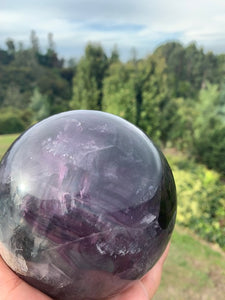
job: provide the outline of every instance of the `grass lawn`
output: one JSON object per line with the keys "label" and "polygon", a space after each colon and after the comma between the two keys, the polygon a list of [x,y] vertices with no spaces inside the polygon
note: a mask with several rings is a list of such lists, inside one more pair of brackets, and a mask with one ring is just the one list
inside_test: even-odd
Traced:
{"label": "grass lawn", "polygon": [[154,299],[155,300],[224,300],[225,290],[225,253],[218,249],[213,249],[213,246],[201,240],[190,231],[182,227],[176,226],[175,230],[173,234],[170,252],[164,267],[163,275],[160,287]]}
{"label": "grass lawn", "polygon": [[1,158],[6,151],[14,140],[18,137],[18,134],[11,134],[7,135],[0,135],[0,160]]}
{"label": "grass lawn", "polygon": [[[173,236],[169,255],[164,267],[163,275],[161,285],[154,299],[155,300],[224,300],[225,290],[225,253],[218,249],[214,249],[214,246],[200,239],[190,231],[180,226],[176,226]],[[18,135],[0,135],[0,158]]]}

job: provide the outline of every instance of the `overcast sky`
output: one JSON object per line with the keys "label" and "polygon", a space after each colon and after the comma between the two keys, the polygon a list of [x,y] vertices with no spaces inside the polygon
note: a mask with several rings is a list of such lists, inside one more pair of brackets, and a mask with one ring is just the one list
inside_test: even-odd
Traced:
{"label": "overcast sky", "polygon": [[203,47],[206,51],[211,50],[217,53],[225,53],[225,0],[103,0],[40,0],[36,1],[26,0],[0,0],[0,47],[4,47],[7,38],[12,38],[17,42],[22,41],[28,46],[30,31],[35,30],[39,38],[43,50],[47,43],[47,35],[49,32],[53,33],[57,52],[62,56],[67,58],[74,57],[80,57],[84,52],[85,45],[90,41],[95,42],[100,42],[108,53],[116,44],[123,60],[125,60],[131,56],[131,48],[135,47],[137,51],[138,56],[142,57],[151,52],[159,45],[167,41],[174,40],[178,40],[186,45],[192,41],[196,41],[198,45]]}

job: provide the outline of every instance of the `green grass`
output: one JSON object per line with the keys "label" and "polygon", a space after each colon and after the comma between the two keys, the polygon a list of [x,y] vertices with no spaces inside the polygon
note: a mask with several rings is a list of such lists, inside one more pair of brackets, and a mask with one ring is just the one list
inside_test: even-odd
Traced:
{"label": "green grass", "polygon": [[[155,300],[203,300],[224,300],[225,290],[225,253],[218,249],[214,249],[214,246],[202,240],[187,229],[177,225],[173,234],[170,252],[164,267],[163,275],[160,287],[154,299]],[[2,135],[0,138],[0,158],[4,153],[13,141],[18,135]]]}
{"label": "green grass", "polygon": [[18,134],[11,134],[7,135],[0,135],[0,160],[1,158],[4,154],[11,144],[18,136]]}
{"label": "green grass", "polygon": [[169,255],[164,267],[163,275],[160,287],[154,299],[155,300],[187,300],[191,299],[218,300],[223,300],[225,293],[225,254],[220,249],[215,250],[212,245],[201,240],[190,231],[182,227],[176,226],[173,236]]}

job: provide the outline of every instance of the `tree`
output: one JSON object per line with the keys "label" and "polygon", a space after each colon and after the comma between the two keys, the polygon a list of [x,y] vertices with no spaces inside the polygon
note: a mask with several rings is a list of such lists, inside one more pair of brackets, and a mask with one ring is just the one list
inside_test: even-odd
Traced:
{"label": "tree", "polygon": [[21,109],[24,108],[24,101],[23,96],[18,86],[14,84],[10,84],[7,89],[6,92],[2,107],[7,107],[11,106],[12,107]]}
{"label": "tree", "polygon": [[184,150],[188,150],[192,149],[193,145],[193,136],[194,128],[193,126],[196,115],[196,110],[194,109],[195,105],[195,100],[189,98],[185,98],[179,97],[181,98],[176,98],[170,99],[165,107],[163,115],[164,123],[162,119],[162,131],[163,133],[161,137],[164,143],[164,144],[169,141],[174,147]]}
{"label": "tree", "polygon": [[104,94],[102,106],[103,111],[109,112],[124,118],[135,124],[136,118],[136,102],[134,84],[132,76],[133,69],[132,71],[129,67],[129,65],[125,65],[119,62],[111,64],[111,65],[108,71],[108,76],[104,79],[104,83],[103,94]]}
{"label": "tree", "polygon": [[193,152],[197,159],[205,164],[209,167],[219,171],[225,175],[225,163],[224,159],[225,147],[225,138],[224,140],[225,132],[225,89],[219,90],[218,85],[214,85],[207,83],[206,88],[200,91],[199,100],[196,106],[197,115],[194,124],[194,137]]}
{"label": "tree", "polygon": [[30,108],[33,112],[33,123],[37,122],[49,116],[50,112],[50,107],[48,97],[42,94],[41,94],[38,88],[35,88],[33,94],[31,98],[30,106],[29,106]]}
{"label": "tree", "polygon": [[26,125],[25,124],[22,119],[22,114],[24,113],[20,110],[16,109],[12,107],[5,107],[7,108],[0,109],[0,134],[9,134],[13,133],[22,132],[25,128]]}
{"label": "tree", "polygon": [[7,51],[10,56],[14,56],[15,52],[15,44],[13,40],[12,39],[8,39],[6,42],[7,47]]}
{"label": "tree", "polygon": [[117,46],[115,45],[112,50],[110,59],[109,60],[109,64],[111,64],[116,63],[120,61],[119,54],[119,52]]}
{"label": "tree", "polygon": [[88,44],[86,48],[84,57],[82,57],[77,66],[77,70],[75,76],[73,80],[73,96],[70,105],[72,109],[92,109],[101,110],[102,106],[102,100],[103,94],[102,90],[103,86],[103,81],[106,71],[108,67],[108,61],[103,49],[101,45],[95,44]]}
{"label": "tree", "polygon": [[57,53],[55,49],[55,44],[53,38],[53,34],[51,33],[49,33],[47,38],[48,40],[48,44],[47,49],[45,54],[40,53],[40,50],[38,53],[37,57],[39,64],[49,68],[62,68],[64,64],[64,59],[59,59]]}
{"label": "tree", "polygon": [[161,135],[161,121],[162,117],[163,102],[167,96],[167,76],[165,72],[166,66],[165,59],[157,54],[153,54],[155,55],[150,56],[142,63],[144,70],[141,77],[142,79],[141,85],[142,93],[142,101],[141,105],[139,126],[149,135],[156,141],[158,142]]}
{"label": "tree", "polygon": [[204,59],[203,74],[203,78],[204,82],[210,82],[216,84],[220,82],[219,70],[218,59],[212,52],[208,52],[205,56]]}
{"label": "tree", "polygon": [[37,55],[39,52],[39,41],[35,31],[33,30],[32,29],[30,36],[31,48],[34,54]]}
{"label": "tree", "polygon": [[169,42],[159,47],[155,50],[154,54],[165,59],[166,66],[166,70],[168,77],[168,82],[170,86],[172,91],[171,92],[172,97],[176,98],[177,97],[182,97],[183,95],[180,90],[180,86],[181,82],[185,81],[185,50],[183,46],[179,43],[177,42]]}
{"label": "tree", "polygon": [[202,48],[198,50],[195,43],[191,43],[185,50],[185,76],[186,80],[191,83],[193,89],[197,91],[200,89],[204,80],[204,74],[205,56]]}
{"label": "tree", "polygon": [[10,56],[6,50],[0,48],[0,64],[6,65],[10,63],[11,62],[13,58]]}
{"label": "tree", "polygon": [[218,66],[218,79],[217,83],[220,84],[224,85],[225,79],[225,54],[221,54],[217,56]]}

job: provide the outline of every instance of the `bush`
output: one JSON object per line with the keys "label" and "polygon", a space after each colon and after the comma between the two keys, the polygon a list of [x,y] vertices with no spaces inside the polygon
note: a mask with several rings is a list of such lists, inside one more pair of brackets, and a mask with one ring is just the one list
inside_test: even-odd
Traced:
{"label": "bush", "polygon": [[15,111],[7,109],[8,110],[4,109],[0,110],[0,134],[5,134],[16,133],[21,132],[25,130],[25,124],[23,120],[22,119],[22,115],[20,111]]}
{"label": "bush", "polygon": [[224,177],[225,175],[225,161],[224,157],[225,149],[225,126],[220,126],[220,127],[213,129],[209,129],[202,133],[199,139],[195,142],[195,146],[194,153],[199,161],[203,163],[208,167],[215,170],[219,171]]}
{"label": "bush", "polygon": [[178,203],[177,223],[183,225],[192,229],[202,237],[211,242],[218,243],[224,250],[225,248],[225,186],[220,177],[219,173],[207,169],[205,166],[197,164],[183,156],[174,157],[170,155],[169,160],[172,167],[177,187]]}

